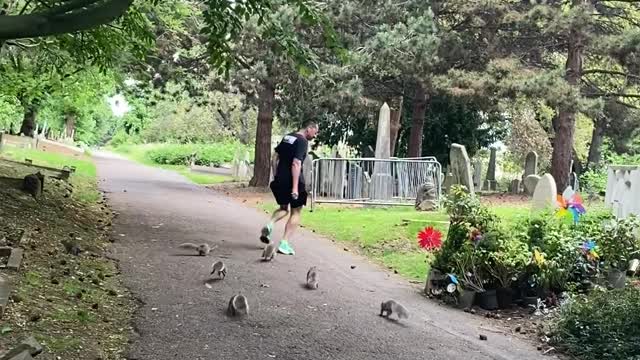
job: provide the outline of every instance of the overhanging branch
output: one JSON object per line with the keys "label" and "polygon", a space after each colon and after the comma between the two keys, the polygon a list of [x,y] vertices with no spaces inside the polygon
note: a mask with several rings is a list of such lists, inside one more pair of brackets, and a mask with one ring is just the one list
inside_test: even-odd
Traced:
{"label": "overhanging branch", "polygon": [[640,75],[629,74],[624,72],[610,70],[598,69],[589,69],[582,72],[582,75],[596,74],[600,74],[615,75],[625,77],[627,78],[638,79],[640,80]]}
{"label": "overhanging branch", "polygon": [[[41,13],[37,13],[26,15],[0,16],[0,41],[13,39],[38,37],[63,34],[87,30],[112,22],[124,14],[134,1],[132,0],[106,0],[102,1],[96,0],[91,1],[83,0],[72,1],[68,4],[49,9]],[[95,4],[95,6],[78,8],[72,8],[75,11],[59,14],[56,9],[69,7],[72,3],[77,6],[90,2]]]}

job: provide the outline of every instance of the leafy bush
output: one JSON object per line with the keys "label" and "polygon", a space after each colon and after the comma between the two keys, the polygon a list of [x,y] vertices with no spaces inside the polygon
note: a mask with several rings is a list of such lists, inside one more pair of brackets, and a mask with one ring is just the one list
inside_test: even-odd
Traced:
{"label": "leafy bush", "polygon": [[607,181],[607,173],[606,168],[602,167],[600,168],[590,169],[584,172],[580,177],[580,182],[585,192],[603,195],[605,194]]}
{"label": "leafy bush", "polygon": [[467,223],[472,227],[479,229],[484,232],[488,231],[491,227],[498,219],[489,209],[481,204],[478,197],[469,193],[464,185],[455,185],[451,187],[449,194],[443,199],[443,204],[449,216],[451,223]]}
{"label": "leafy bush", "polygon": [[602,257],[607,267],[615,269],[624,270],[630,260],[640,256],[640,240],[637,235],[640,225],[640,218],[635,216],[631,216],[625,219],[612,220],[604,224],[604,228],[597,241],[602,251]]}
{"label": "leafy bush", "polygon": [[584,297],[578,297],[563,305],[551,328],[553,346],[561,347],[568,353],[578,358],[586,360],[627,359],[640,359],[640,304],[640,289],[631,287],[607,292],[601,291],[595,291]]}
{"label": "leafy bush", "polygon": [[146,155],[149,159],[158,164],[181,165],[188,165],[193,158],[195,165],[199,165],[210,166],[208,165],[218,166],[232,161],[238,149],[246,149],[246,147],[237,142],[230,142],[226,143],[202,144],[168,144],[149,150]]}

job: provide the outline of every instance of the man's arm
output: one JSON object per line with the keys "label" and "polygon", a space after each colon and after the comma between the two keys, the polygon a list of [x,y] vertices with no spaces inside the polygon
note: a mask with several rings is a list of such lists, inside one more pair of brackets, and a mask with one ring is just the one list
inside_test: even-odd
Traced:
{"label": "man's arm", "polygon": [[308,144],[306,140],[298,139],[295,144],[295,151],[291,169],[292,177],[292,194],[295,194],[296,199],[298,193],[298,187],[302,166],[302,160],[306,154],[308,149]]}
{"label": "man's arm", "polygon": [[301,161],[297,158],[294,158],[292,164],[292,169],[291,167],[293,185],[292,186],[292,194],[296,194],[295,198],[296,196],[297,198],[298,190],[298,186],[302,165]]}
{"label": "man's arm", "polygon": [[279,156],[277,152],[275,151],[274,150],[271,161],[272,171],[273,176],[275,177],[276,172],[279,161]]}

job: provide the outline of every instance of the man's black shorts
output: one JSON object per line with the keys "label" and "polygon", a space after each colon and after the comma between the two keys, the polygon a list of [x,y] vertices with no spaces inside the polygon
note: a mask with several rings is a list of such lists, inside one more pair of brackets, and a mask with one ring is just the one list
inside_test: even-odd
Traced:
{"label": "man's black shorts", "polygon": [[291,196],[291,185],[287,184],[280,184],[273,181],[270,183],[270,187],[278,205],[291,205],[291,208],[298,208],[307,205],[307,194],[304,183],[299,184],[298,189],[298,199],[293,200]]}

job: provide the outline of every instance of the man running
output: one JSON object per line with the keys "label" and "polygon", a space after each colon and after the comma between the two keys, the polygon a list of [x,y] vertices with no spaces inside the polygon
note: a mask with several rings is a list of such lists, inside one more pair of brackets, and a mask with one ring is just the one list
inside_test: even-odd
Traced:
{"label": "man running", "polygon": [[274,172],[274,180],[269,184],[279,208],[275,210],[269,222],[262,228],[260,239],[263,243],[270,243],[274,224],[288,215],[290,206],[290,215],[285,227],[284,235],[278,247],[278,252],[289,255],[294,255],[294,251],[288,242],[299,224],[302,207],[306,205],[307,199],[307,192],[305,188],[305,181],[302,170],[302,165],[307,155],[308,147],[308,141],[314,139],[318,132],[318,126],[314,121],[306,120],[299,131],[285,135],[275,150],[274,157],[272,164]]}

